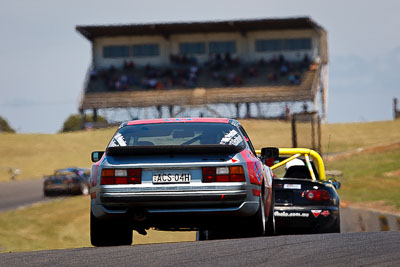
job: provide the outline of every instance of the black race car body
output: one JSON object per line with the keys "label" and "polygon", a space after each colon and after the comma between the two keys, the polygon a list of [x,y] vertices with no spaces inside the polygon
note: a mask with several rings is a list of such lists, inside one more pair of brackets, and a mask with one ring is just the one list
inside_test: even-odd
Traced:
{"label": "black race car body", "polygon": [[78,194],[89,195],[89,184],[90,170],[86,168],[66,168],[64,169],[60,169],[55,171],[53,175],[45,177],[43,184],[43,192],[45,196],[55,195],[56,194]]}
{"label": "black race car body", "polygon": [[277,233],[335,233],[340,232],[340,200],[336,190],[341,185],[335,179],[326,179],[324,164],[319,154],[313,150],[297,148],[279,148],[279,155],[276,155],[273,160],[265,158],[267,162],[274,162],[271,168],[276,176],[273,181],[273,189],[275,202],[274,207],[274,218]]}

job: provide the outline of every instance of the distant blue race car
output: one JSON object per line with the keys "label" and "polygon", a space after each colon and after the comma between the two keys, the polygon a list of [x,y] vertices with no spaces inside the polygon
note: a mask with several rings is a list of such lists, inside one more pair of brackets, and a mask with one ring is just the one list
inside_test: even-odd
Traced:
{"label": "distant blue race car", "polygon": [[93,168],[90,180],[91,206],[91,243],[95,246],[127,245],[132,243],[132,229],[146,235],[146,229],[153,228],[161,230],[185,231],[194,230],[198,231],[198,240],[250,236],[260,236],[274,233],[273,211],[272,184],[272,172],[258,157],[248,136],[243,128],[236,120],[221,118],[187,118],[185,119],[168,119],[140,120],[123,123],[114,135],[105,151],[97,151],[92,153]]}

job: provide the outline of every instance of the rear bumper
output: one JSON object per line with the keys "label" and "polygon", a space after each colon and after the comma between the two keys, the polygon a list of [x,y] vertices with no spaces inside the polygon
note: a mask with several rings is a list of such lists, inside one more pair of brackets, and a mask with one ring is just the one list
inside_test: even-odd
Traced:
{"label": "rear bumper", "polygon": [[277,228],[283,230],[288,229],[295,230],[301,232],[321,232],[328,231],[335,226],[340,215],[339,208],[335,206],[317,206],[301,207],[297,206],[295,207],[275,206],[274,211],[274,215]]}
{"label": "rear bumper", "polygon": [[[177,204],[187,203],[188,205],[199,204],[209,202],[241,202],[245,200],[246,196],[246,190],[235,190],[233,191],[221,191],[211,192],[207,191],[185,192],[145,192],[123,193],[119,193],[105,192],[100,194],[100,201],[106,205],[117,204],[132,206],[144,206],[148,205],[153,206],[168,206],[167,202],[172,202]],[[188,203],[192,202],[192,204],[188,204]]]}
{"label": "rear bumper", "polygon": [[149,186],[102,187],[98,188],[96,199],[92,199],[92,213],[97,219],[128,220],[136,224],[140,218],[142,227],[154,227],[162,229],[183,228],[193,228],[213,226],[218,223],[227,223],[235,219],[240,220],[240,217],[246,217],[254,215],[257,211],[259,207],[259,197],[252,194],[253,186],[249,186],[243,183],[238,183],[227,185],[174,185],[161,187]]}
{"label": "rear bumper", "polygon": [[[101,205],[97,205],[92,202],[92,211],[94,216],[101,219],[110,220],[122,220],[130,222],[137,227],[144,228],[154,227],[160,229],[169,230],[174,229],[176,230],[205,228],[209,229],[222,226],[231,225],[235,223],[240,223],[245,218],[249,216],[254,215],[259,207],[259,201],[246,201],[236,206],[228,205],[221,205],[214,207],[197,207],[193,206],[181,207],[172,206],[168,207],[130,207],[123,209],[111,209]],[[141,221],[137,221],[137,215]]]}

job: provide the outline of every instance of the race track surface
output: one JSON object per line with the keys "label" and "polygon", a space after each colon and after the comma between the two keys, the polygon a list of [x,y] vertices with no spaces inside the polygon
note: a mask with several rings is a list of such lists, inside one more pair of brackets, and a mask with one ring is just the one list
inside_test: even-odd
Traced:
{"label": "race track surface", "polygon": [[43,179],[36,179],[34,180],[4,182],[0,183],[0,212],[19,208],[34,204],[35,203],[45,201],[49,199],[43,196]]}
{"label": "race track surface", "polygon": [[62,250],[0,254],[0,266],[148,266],[294,266],[363,266],[368,265],[377,266],[400,266],[400,232],[374,232],[372,233],[357,233],[287,236],[267,237],[240,239],[177,243],[96,248],[85,248]]}

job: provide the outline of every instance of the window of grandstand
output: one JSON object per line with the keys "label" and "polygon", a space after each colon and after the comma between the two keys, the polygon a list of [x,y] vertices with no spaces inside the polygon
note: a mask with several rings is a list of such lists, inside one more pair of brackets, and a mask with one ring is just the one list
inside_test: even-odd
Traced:
{"label": "window of grandstand", "polygon": [[104,47],[103,48],[103,57],[106,58],[113,58],[128,57],[129,55],[129,47],[127,46],[106,46]]}
{"label": "window of grandstand", "polygon": [[133,56],[136,57],[154,56],[158,56],[159,54],[159,45],[157,44],[142,44],[138,45],[134,45],[132,46]]}
{"label": "window of grandstand", "polygon": [[279,51],[284,50],[304,50],[311,49],[311,39],[309,38],[297,38],[293,39],[260,39],[256,40],[255,44],[255,48],[257,52]]}
{"label": "window of grandstand", "polygon": [[214,41],[209,43],[209,53],[215,54],[236,53],[236,45],[235,41]]}
{"label": "window of grandstand", "polygon": [[271,51],[281,51],[283,46],[283,40],[281,39],[270,39],[266,40],[260,39],[261,40],[256,40],[255,44],[257,53],[258,52]]}
{"label": "window of grandstand", "polygon": [[203,42],[184,42],[186,43],[181,43],[179,44],[179,48],[180,54],[204,54],[205,52],[205,43]]}
{"label": "window of grandstand", "polygon": [[284,43],[284,49],[287,50],[298,50],[311,49],[311,39],[309,38],[298,38],[296,39],[286,39]]}

